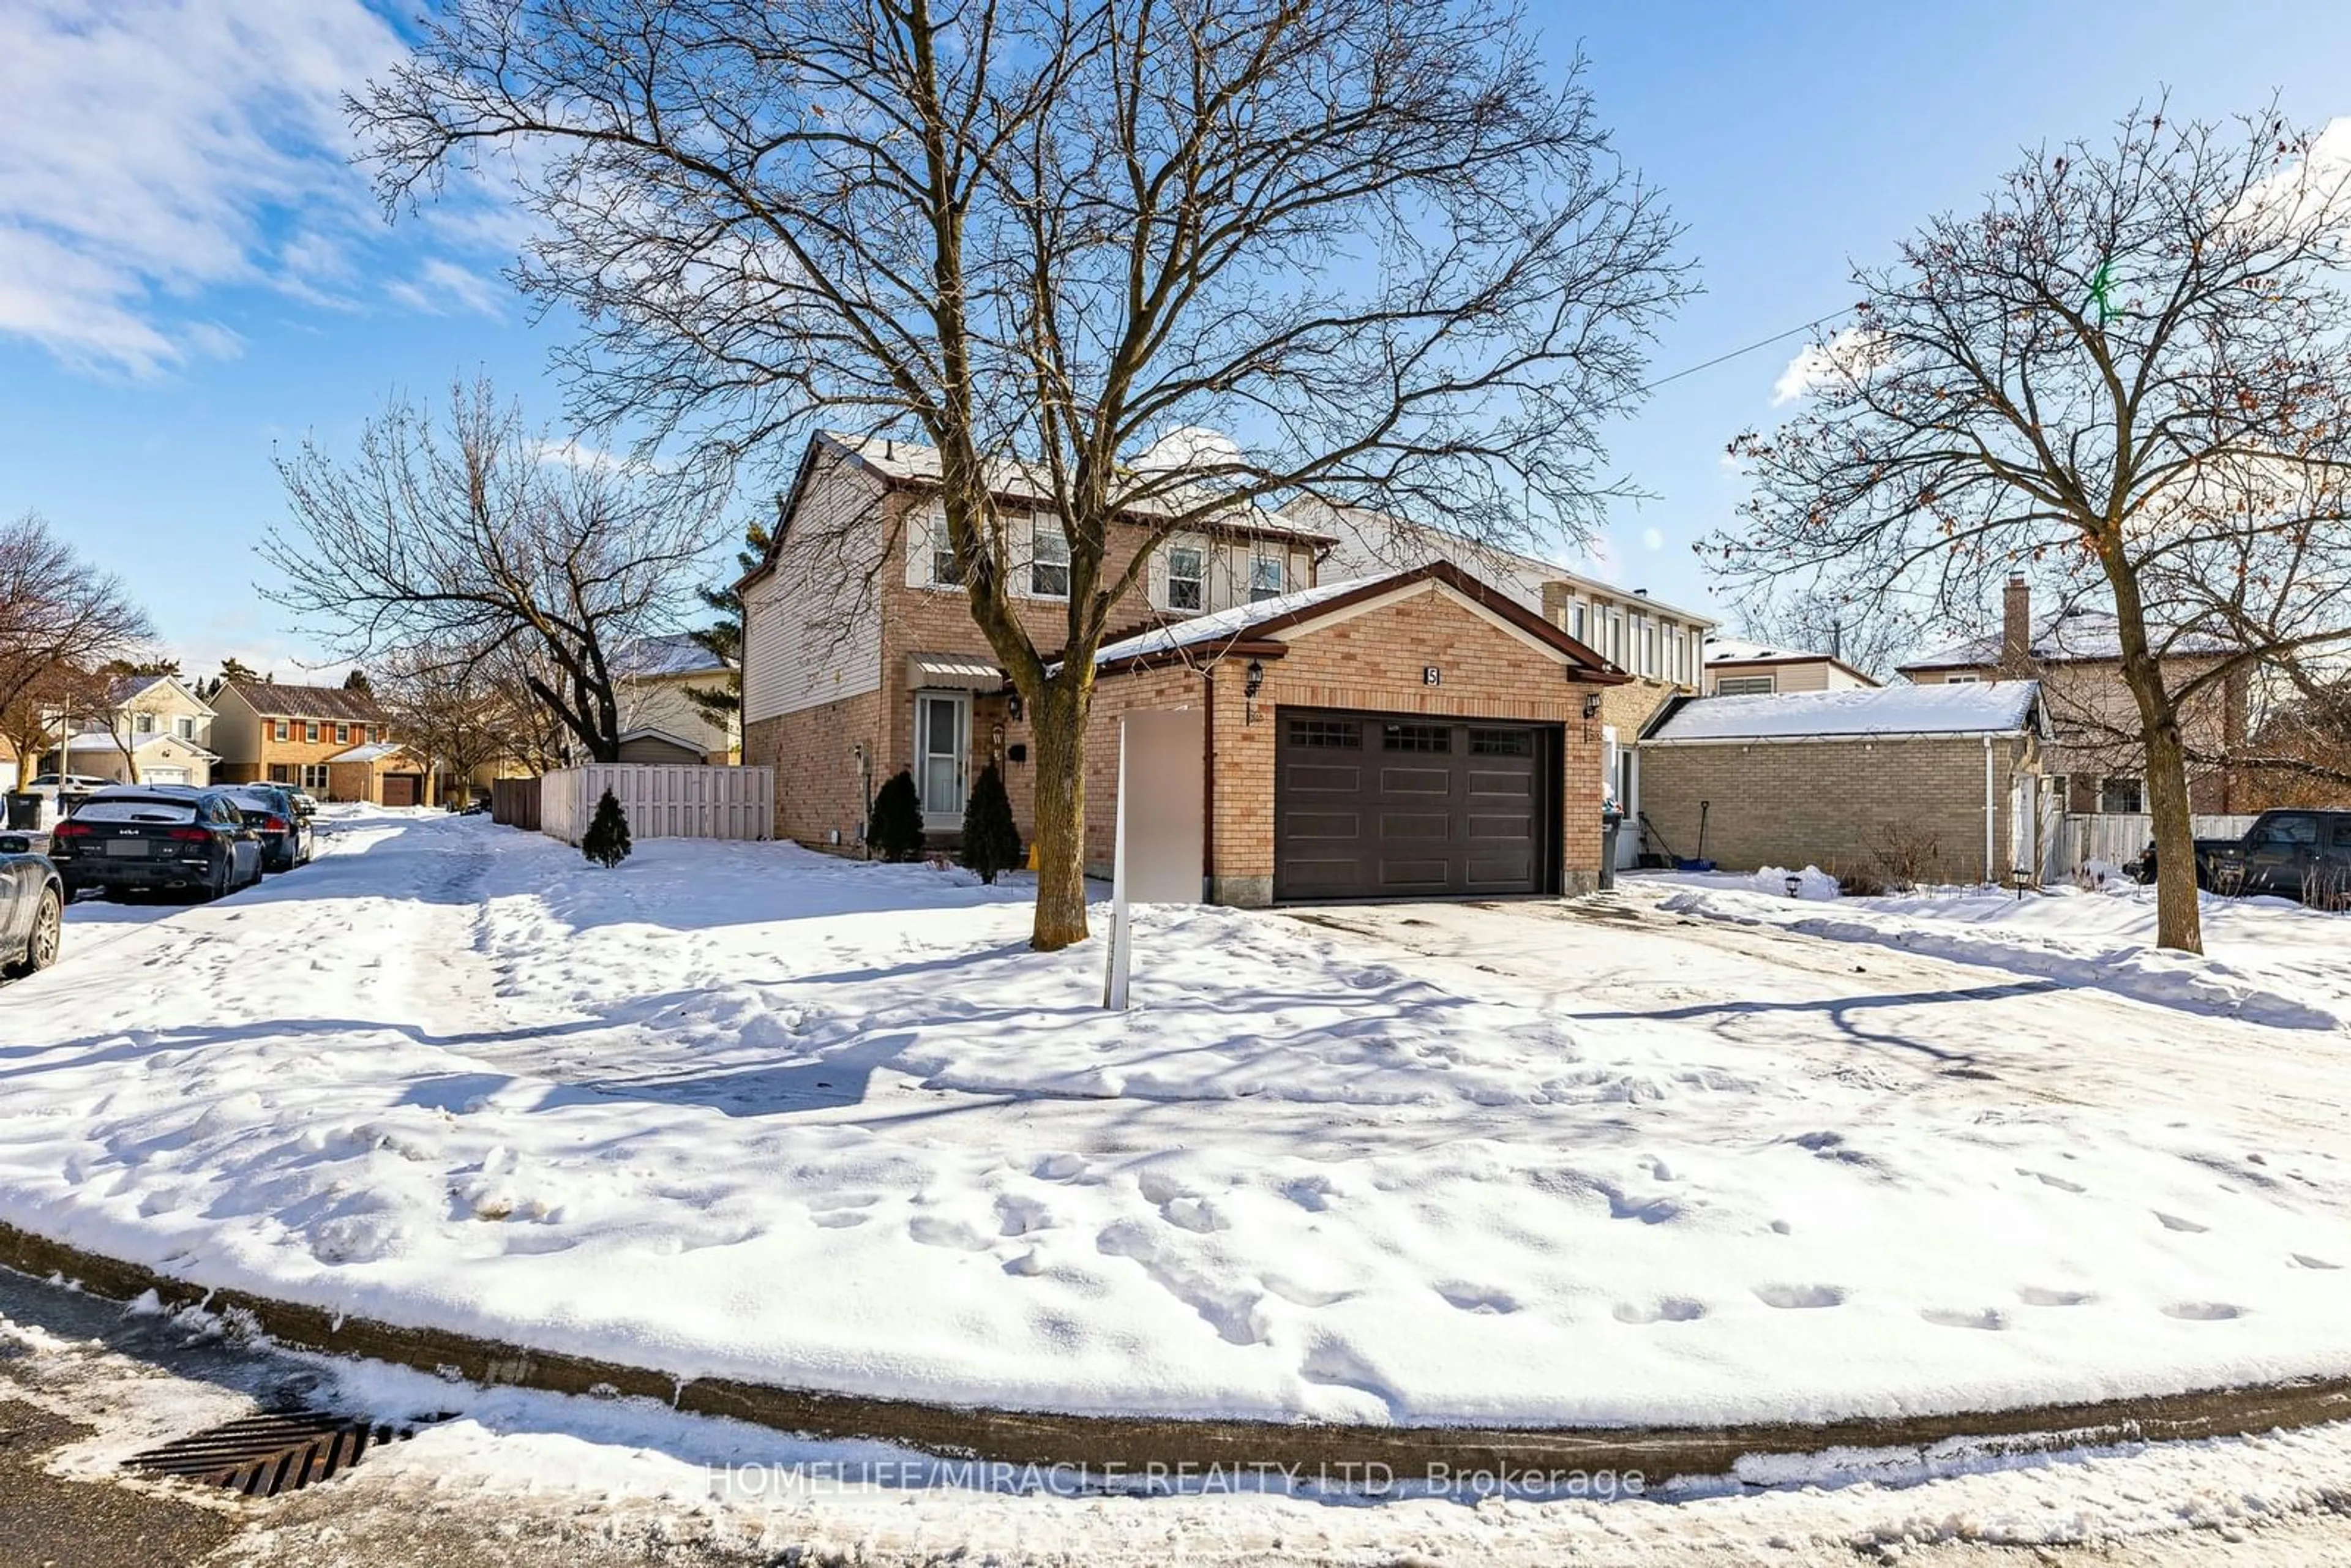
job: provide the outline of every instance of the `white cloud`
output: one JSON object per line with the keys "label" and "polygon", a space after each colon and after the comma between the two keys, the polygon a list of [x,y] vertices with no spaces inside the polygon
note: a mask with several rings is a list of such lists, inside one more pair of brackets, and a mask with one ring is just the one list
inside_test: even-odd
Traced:
{"label": "white cloud", "polygon": [[1883,362],[1884,340],[1882,334],[1848,327],[1837,332],[1825,344],[1807,343],[1789,362],[1773,386],[1771,402],[1775,407],[1811,394],[1834,380],[1866,375]]}
{"label": "white cloud", "polygon": [[[0,6],[0,335],[27,339],[77,367],[143,376],[235,349],[237,340],[198,303],[209,290],[260,286],[321,306],[354,308],[363,250],[385,233],[361,170],[341,99],[399,57],[400,38],[362,0],[8,0]],[[496,311],[497,289],[455,263],[425,263],[392,295],[413,309]],[[457,200],[437,204],[423,230],[434,241],[468,250],[512,229],[485,182],[465,182]]]}
{"label": "white cloud", "polygon": [[422,313],[436,315],[475,313],[495,319],[502,314],[503,286],[444,257],[426,258],[414,277],[387,284],[385,293],[395,301]]}
{"label": "white cloud", "polygon": [[1646,549],[1651,552],[1657,552],[1663,549],[1665,542],[1665,537],[1660,529],[1653,527],[1644,530],[1641,539]]}

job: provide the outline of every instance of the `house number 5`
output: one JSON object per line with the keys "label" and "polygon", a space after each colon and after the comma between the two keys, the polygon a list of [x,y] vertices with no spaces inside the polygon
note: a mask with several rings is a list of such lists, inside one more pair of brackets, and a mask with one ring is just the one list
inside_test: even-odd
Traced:
{"label": "house number 5", "polygon": [[1440,668],[1437,666],[1425,666],[1423,673],[1424,685],[1436,686],[1441,685],[1441,674]]}

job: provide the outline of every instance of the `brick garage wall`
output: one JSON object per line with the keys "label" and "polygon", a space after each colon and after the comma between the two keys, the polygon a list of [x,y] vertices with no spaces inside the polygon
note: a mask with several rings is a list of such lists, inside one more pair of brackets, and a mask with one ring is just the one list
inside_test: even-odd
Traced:
{"label": "brick garage wall", "polygon": [[[1881,872],[1879,849],[1889,828],[1935,841],[1937,861],[1930,878],[1972,882],[1984,875],[1984,752],[1981,738],[1957,737],[1822,743],[1644,747],[1640,808],[1676,852],[1697,854],[1701,802],[1708,802],[1705,855],[1729,871],[1751,871],[1765,865]],[[2020,764],[2037,771],[2031,745],[2021,739],[1994,739],[1995,880],[2003,880],[2011,860],[2011,783]]]}
{"label": "brick garage wall", "polygon": [[[862,742],[870,759],[881,756],[881,693],[869,692],[753,723],[744,732],[744,763],[776,769],[775,836],[814,848],[860,854],[866,806],[856,749]],[[887,775],[877,763],[870,776],[876,789]]]}
{"label": "brick garage wall", "polygon": [[[1220,664],[1214,671],[1210,722],[1211,763],[1210,892],[1217,902],[1251,905],[1270,901],[1274,866],[1276,709],[1295,706],[1560,724],[1563,731],[1562,886],[1571,893],[1593,885],[1599,864],[1600,726],[1581,716],[1587,685],[1571,681],[1558,663],[1433,589],[1298,639],[1282,658],[1265,662],[1266,682],[1254,701],[1244,697],[1240,661]],[[1185,674],[1189,687],[1169,684],[1169,699],[1151,706],[1178,706],[1175,693],[1197,690],[1198,677]],[[1090,810],[1106,809],[1107,783],[1090,794]],[[1422,670],[1433,664],[1443,673],[1439,686],[1423,685]],[[1122,681],[1147,677],[1119,677],[1103,683],[1106,695]],[[1149,679],[1165,682],[1171,673],[1155,673]]]}

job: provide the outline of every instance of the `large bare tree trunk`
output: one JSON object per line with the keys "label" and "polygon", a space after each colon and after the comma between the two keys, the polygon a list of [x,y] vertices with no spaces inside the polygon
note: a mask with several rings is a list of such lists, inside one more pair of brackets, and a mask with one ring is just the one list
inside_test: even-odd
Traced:
{"label": "large bare tree trunk", "polygon": [[[2160,716],[2147,722],[2146,785],[2158,859],[2158,946],[2163,948],[2201,954],[2200,917],[2185,751],[2177,714],[2167,702],[2157,699]],[[2146,694],[2139,694],[2143,707],[2149,702]]]}
{"label": "large bare tree trunk", "polygon": [[1084,745],[1091,691],[1066,671],[1061,678],[1048,681],[1030,707],[1036,754],[1034,800],[1039,882],[1031,945],[1039,951],[1053,951],[1083,940],[1088,936],[1084,877],[1085,799]]}

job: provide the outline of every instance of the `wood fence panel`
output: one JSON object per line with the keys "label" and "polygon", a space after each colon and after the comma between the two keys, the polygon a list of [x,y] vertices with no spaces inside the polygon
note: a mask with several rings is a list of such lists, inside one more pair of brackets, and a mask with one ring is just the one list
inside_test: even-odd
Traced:
{"label": "wood fence panel", "polygon": [[575,844],[580,842],[603,792],[609,788],[628,819],[632,838],[699,838],[754,841],[771,838],[774,816],[774,775],[771,768],[668,764],[591,764],[551,772],[542,781],[539,827],[544,833]]}

